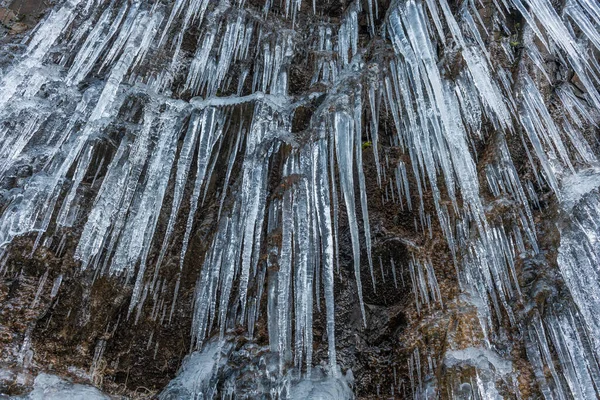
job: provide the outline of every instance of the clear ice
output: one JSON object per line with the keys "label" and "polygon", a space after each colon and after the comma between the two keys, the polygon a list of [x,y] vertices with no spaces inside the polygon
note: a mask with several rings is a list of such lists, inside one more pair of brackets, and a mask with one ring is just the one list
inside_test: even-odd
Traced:
{"label": "clear ice", "polygon": [[[302,0],[280,2],[289,26],[275,27],[266,22],[275,5],[269,0],[257,12],[240,0],[177,0],[173,2],[66,0],[55,7],[26,39],[27,50],[0,74],[0,175],[5,203],[0,212],[0,243],[5,249],[20,235],[34,234],[36,247],[58,240],[70,228],[78,235],[74,256],[83,269],[124,278],[133,288],[128,312],[139,315],[145,302],[165,296],[152,314],[173,316],[181,274],[187,262],[202,263],[196,286],[193,315],[193,353],[160,398],[175,398],[174,393],[213,398],[225,335],[239,325],[252,337],[260,313],[267,313],[270,352],[277,353],[276,373],[285,377],[291,365],[306,380],[288,384],[288,398],[352,398],[351,390],[337,365],[335,284],[340,267],[340,214],[349,230],[356,297],[364,326],[367,322],[361,272],[368,267],[376,289],[367,185],[373,178],[393,207],[414,213],[417,228],[432,235],[432,225],[439,226],[452,255],[462,295],[475,306],[485,338],[481,348],[446,353],[446,363],[465,363],[477,369],[472,398],[501,398],[496,383],[515,371],[494,352],[498,321],[518,328],[545,399],[591,399],[600,397],[600,174],[596,145],[585,128],[600,122],[600,5],[594,0],[567,0],[563,12],[557,12],[550,0],[500,0],[487,5],[497,28],[506,30],[508,14],[519,14],[524,21],[521,56],[530,64],[512,74],[495,61],[488,44],[494,39],[515,63],[508,37],[497,39],[483,25],[476,1],[464,0],[455,11],[446,0],[394,0],[387,10],[378,9],[379,1],[350,1],[337,24],[328,20],[313,26],[305,39],[296,31]],[[542,190],[558,201],[560,242],[556,265],[569,294],[542,314],[533,309],[527,321],[518,321],[514,304],[524,296],[517,277],[518,264],[541,255],[533,209],[539,209]],[[397,289],[407,268],[418,313],[445,307],[432,262],[415,246],[408,246],[412,254],[397,269],[393,259],[387,272]],[[40,374],[28,398],[57,397],[104,398],[93,390]],[[315,56],[311,84],[319,89],[306,94],[291,94],[290,69],[297,54],[307,49]],[[329,365],[313,375],[313,313],[324,312]],[[572,70],[578,81],[553,87],[556,105],[544,101],[551,75],[546,59],[552,57]],[[209,217],[217,220],[201,261],[188,259],[198,230]],[[506,140],[517,137],[533,174],[526,180],[521,178]],[[427,396],[431,388],[420,382],[426,359],[417,353],[411,360],[415,396]],[[159,277],[167,259],[176,253],[178,276],[173,293]],[[316,103],[306,130],[292,133],[295,112]],[[388,51],[368,59],[362,36],[389,43]],[[372,147],[377,177],[365,176],[365,136]],[[391,162],[381,150],[381,143],[396,146],[405,157]],[[473,143],[483,140],[495,150],[484,159],[477,159]],[[390,113],[393,133],[382,130],[382,112]],[[195,51],[189,52],[186,31],[196,31]],[[369,30],[360,33],[359,21],[364,13]],[[465,66],[453,76],[449,69],[460,60]],[[53,283],[53,297],[60,291],[62,277]],[[424,207],[429,198],[434,204],[433,216]],[[219,212],[208,207],[215,198]],[[481,121],[493,127],[493,136]]]}

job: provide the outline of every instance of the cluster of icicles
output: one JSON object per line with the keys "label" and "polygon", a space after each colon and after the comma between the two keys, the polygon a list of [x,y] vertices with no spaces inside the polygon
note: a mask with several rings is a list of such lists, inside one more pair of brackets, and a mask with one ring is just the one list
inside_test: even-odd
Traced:
{"label": "cluster of icicles", "polygon": [[[431,192],[438,220],[455,260],[462,290],[476,303],[490,349],[495,339],[493,318],[517,324],[510,301],[521,296],[514,265],[519,257],[533,257],[539,252],[531,207],[539,202],[535,191],[548,186],[573,216],[561,242],[559,266],[574,300],[535,318],[522,327],[529,358],[545,398],[596,398],[600,385],[600,255],[598,244],[600,205],[596,155],[584,137],[585,127],[593,125],[600,102],[600,67],[594,55],[600,50],[600,6],[593,0],[568,0],[560,16],[548,0],[494,0],[484,6],[472,0],[460,1],[454,13],[446,0],[393,1],[388,10],[378,10],[377,1],[352,2],[338,24],[327,20],[296,31],[301,0],[285,0],[283,19],[273,17],[270,0],[258,11],[240,1],[177,0],[171,5],[140,1],[67,0],[56,6],[28,38],[25,53],[2,74],[0,86],[0,177],[7,190],[0,220],[0,241],[6,249],[16,236],[37,232],[36,246],[62,247],[68,229],[81,231],[74,255],[83,268],[102,274],[122,274],[135,283],[129,311],[139,316],[145,302],[154,301],[153,318],[166,322],[173,316],[179,285],[160,277],[161,266],[178,249],[180,271],[205,203],[216,202],[218,226],[198,277],[192,334],[198,348],[216,326],[222,335],[235,324],[246,326],[250,336],[261,311],[260,300],[266,290],[270,347],[280,354],[280,370],[289,362],[311,374],[313,310],[325,308],[330,369],[335,372],[334,273],[339,266],[338,207],[342,201],[350,230],[358,298],[365,318],[360,275],[362,253],[373,271],[367,195],[363,163],[363,132],[367,132],[376,160],[378,182],[388,202],[415,212],[415,226],[431,235],[432,217],[425,212],[423,193]],[[418,309],[443,302],[430,261],[413,256],[408,266]],[[524,18],[522,57],[532,66],[513,73],[492,60],[488,43],[494,41],[509,63],[516,62],[505,21],[516,12]],[[574,71],[580,87],[566,83],[555,88],[560,113],[550,113],[541,91],[551,83],[543,58],[551,54]],[[287,76],[294,57],[308,51],[315,57],[311,86],[325,90],[290,96]],[[519,180],[504,135],[520,135],[534,173],[530,181]],[[489,222],[481,185],[486,184],[495,198],[515,205],[502,224]],[[479,177],[471,145],[478,139],[493,140],[497,150]],[[368,41],[388,44],[366,61],[366,51],[359,43],[359,18],[364,13],[369,24]],[[294,113],[300,106],[318,104],[303,135],[291,132]],[[409,156],[396,164],[377,153],[383,138]],[[394,134],[380,135],[378,119],[383,108],[393,116]],[[450,80],[442,70],[452,57],[461,58],[465,66]],[[269,176],[280,167],[281,194],[269,194]],[[210,188],[216,169],[225,178],[220,192]],[[479,384],[480,396],[491,396],[496,388],[486,382]],[[485,8],[496,32],[488,32],[479,10]],[[196,50],[190,51],[186,32],[197,31]],[[415,397],[425,393],[419,378],[412,388]],[[439,59],[436,42],[446,45],[444,60]],[[486,133],[482,120],[490,121],[494,135]],[[161,214],[167,225],[157,234]],[[31,173],[18,175],[28,165]]]}

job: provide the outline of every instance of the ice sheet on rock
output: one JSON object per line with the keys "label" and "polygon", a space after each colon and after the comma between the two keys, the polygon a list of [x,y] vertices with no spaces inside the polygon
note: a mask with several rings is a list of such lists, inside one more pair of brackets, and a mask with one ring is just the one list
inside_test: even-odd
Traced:
{"label": "ice sheet on rock", "polygon": [[571,294],[590,332],[596,351],[600,351],[600,299],[598,295],[600,291],[600,224],[600,177],[596,169],[581,172],[565,179],[563,185],[565,216],[566,220],[559,230],[561,234],[559,252],[557,259],[560,271]]}
{"label": "ice sheet on rock", "polygon": [[161,400],[188,400],[197,399],[208,400],[213,399],[217,392],[217,375],[220,369],[227,361],[227,356],[231,349],[232,344],[227,342],[215,340],[206,343],[201,351],[194,352],[186,356],[177,375],[165,388],[160,394],[158,398]]}
{"label": "ice sheet on rock", "polygon": [[34,381],[33,391],[25,396],[19,397],[11,397],[16,399],[29,400],[62,400],[66,399],[75,400],[109,400],[114,398],[103,393],[98,389],[90,385],[76,384],[67,381],[53,375],[42,373],[37,376]]}
{"label": "ice sheet on rock", "polygon": [[475,379],[471,379],[470,382],[462,382],[458,380],[454,383],[454,391],[453,395],[458,398],[504,399],[499,388],[497,383],[502,381],[506,382],[510,382],[513,375],[513,367],[511,362],[503,358],[496,352],[487,348],[481,348],[469,347],[459,350],[450,350],[445,353],[443,363],[448,368],[462,368],[475,367]]}
{"label": "ice sheet on rock", "polygon": [[351,386],[354,382],[353,376],[351,371],[347,371],[343,376],[340,371],[332,376],[325,376],[303,379],[291,386],[289,398],[293,400],[349,400],[354,399],[354,395]]}
{"label": "ice sheet on rock", "polygon": [[561,182],[562,206],[566,211],[570,211],[586,197],[591,192],[600,187],[600,168],[590,168],[588,169],[581,170],[576,173],[566,176]]}
{"label": "ice sheet on rock", "polygon": [[467,364],[476,366],[480,369],[487,369],[492,368],[501,375],[509,375],[513,370],[511,361],[504,359],[494,351],[486,348],[480,348],[470,347],[460,350],[450,350],[445,353],[444,364],[450,367],[462,364]]}

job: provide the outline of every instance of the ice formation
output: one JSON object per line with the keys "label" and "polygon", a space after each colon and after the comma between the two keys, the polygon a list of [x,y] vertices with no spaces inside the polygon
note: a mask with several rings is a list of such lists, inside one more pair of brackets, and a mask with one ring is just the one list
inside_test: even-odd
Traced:
{"label": "ice formation", "polygon": [[29,400],[59,400],[63,399],[80,400],[110,400],[111,397],[102,393],[101,391],[94,387],[89,385],[75,384],[64,380],[56,376],[47,374],[40,374],[35,379],[33,387],[33,391],[26,396],[22,397],[11,397],[16,399]]}
{"label": "ice formation", "polygon": [[[66,231],[73,230],[79,235],[74,255],[83,269],[124,278],[134,286],[128,312],[138,319],[145,302],[154,301],[153,317],[167,324],[176,305],[179,281],[166,283],[159,274],[167,255],[177,250],[180,274],[186,267],[186,256],[209,203],[216,198],[218,226],[206,248],[196,290],[192,325],[194,348],[203,352],[193,355],[161,397],[177,390],[211,399],[216,392],[217,342],[211,335],[216,327],[220,341],[233,327],[242,326],[251,338],[259,314],[267,312],[269,351],[278,354],[276,373],[285,376],[290,366],[307,378],[287,394],[294,398],[340,398],[351,390],[341,379],[336,359],[335,278],[339,266],[340,220],[342,214],[349,227],[356,296],[366,325],[363,285],[377,286],[373,270],[384,266],[373,254],[363,154],[367,137],[373,148],[378,183],[396,208],[413,212],[418,229],[428,233],[438,223],[452,254],[462,291],[476,308],[485,337],[483,348],[447,353],[447,359],[467,363],[479,371],[472,383],[481,399],[501,396],[494,382],[512,373],[512,365],[494,353],[498,322],[519,326],[538,382],[546,399],[598,398],[600,389],[600,204],[597,147],[586,128],[597,124],[600,104],[600,4],[591,0],[569,0],[559,15],[549,0],[504,0],[485,6],[497,30],[506,32],[510,14],[523,17],[522,54],[531,65],[512,74],[495,61],[489,43],[496,40],[508,59],[515,60],[508,37],[495,38],[485,27],[477,1],[393,0],[387,10],[377,9],[380,1],[350,2],[337,22],[321,20],[304,37],[295,28],[302,0],[279,2],[290,25],[280,26],[268,19],[275,2],[268,0],[257,10],[240,0],[111,1],[66,0],[57,5],[26,39],[27,48],[0,77],[0,175],[5,203],[0,212],[0,242],[5,250],[18,235],[36,234],[36,246],[59,246]],[[561,204],[559,269],[570,297],[543,314],[518,323],[514,303],[522,296],[514,265],[525,258],[535,258],[540,252],[533,212],[545,190]],[[432,262],[416,249],[406,262],[417,310],[444,306]],[[316,310],[325,314],[329,376],[310,381],[313,364],[313,323]],[[315,59],[310,92],[291,92],[289,74],[295,57],[309,53]],[[553,56],[573,70],[579,83],[550,87],[543,57]],[[533,174],[525,181],[516,169],[506,137],[519,137]],[[484,139],[494,144],[496,152],[484,160],[474,159],[473,142]],[[421,382],[421,355],[413,359],[415,398],[432,390]],[[304,107],[314,107],[307,128],[293,132],[294,114]],[[378,150],[384,140],[406,156],[393,165]],[[379,116],[386,110],[394,126],[383,132]],[[502,218],[493,217],[493,205],[509,204]],[[362,266],[369,266],[372,282],[361,281]],[[544,92],[553,89],[556,105],[546,104]],[[448,70],[458,59],[465,66],[453,76]],[[43,387],[50,378],[41,375],[31,398]],[[359,34],[359,19],[365,14],[369,30]],[[434,205],[434,216],[425,205],[427,192]],[[188,30],[194,30],[197,43],[189,44]],[[394,283],[401,285],[392,260]]]}

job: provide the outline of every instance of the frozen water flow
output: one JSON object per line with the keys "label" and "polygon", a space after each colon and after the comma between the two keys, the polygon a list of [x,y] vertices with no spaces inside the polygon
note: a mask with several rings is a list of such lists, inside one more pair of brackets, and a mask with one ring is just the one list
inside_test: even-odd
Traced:
{"label": "frozen water flow", "polygon": [[[365,327],[369,318],[361,278],[369,268],[374,292],[391,281],[398,292],[410,289],[401,268],[407,268],[416,310],[420,317],[447,308],[438,263],[454,263],[459,291],[476,307],[486,347],[451,351],[445,360],[451,365],[464,363],[476,369],[468,390],[477,398],[499,397],[495,378],[510,375],[512,367],[492,350],[498,324],[519,330],[543,395],[547,398],[593,398],[598,395],[600,338],[599,171],[595,138],[599,105],[600,5],[592,0],[567,0],[561,13],[547,0],[500,0],[484,6],[482,1],[400,0],[381,11],[381,1],[351,1],[335,21],[321,19],[301,33],[297,28],[305,9],[321,10],[319,3],[303,4],[301,0],[267,1],[257,9],[244,0],[181,0],[153,3],[67,0],[56,6],[27,39],[27,50],[0,76],[0,180],[7,185],[0,210],[0,244],[5,251],[18,236],[33,236],[33,250],[53,243],[79,261],[82,269],[116,277],[132,288],[128,314],[137,322],[149,307],[152,320],[177,318],[176,300],[189,265],[197,271],[193,305],[192,352],[178,376],[160,396],[215,396],[217,373],[229,355],[224,341],[230,331],[241,327],[251,341],[260,320],[267,321],[269,349],[277,358],[273,373],[286,382],[285,393],[293,398],[352,398],[351,379],[338,369],[336,346],[336,286],[346,267],[354,273],[350,281]],[[519,279],[524,261],[542,256],[536,211],[557,200],[560,240],[557,263],[568,301],[523,322],[520,306],[528,296]],[[370,219],[375,184],[383,204],[400,210],[426,241],[446,240],[450,260],[435,260],[409,238],[403,242],[408,259],[373,262],[382,228]],[[98,396],[96,390],[40,374],[31,396]],[[409,361],[412,393],[425,396],[435,390],[423,377],[434,361],[416,349]],[[325,373],[315,367],[313,328],[316,313],[322,312],[327,348]],[[304,53],[310,52],[310,90],[299,94],[293,67]],[[36,307],[46,289],[59,298],[63,276],[55,277],[51,289],[45,270],[32,303]],[[523,18],[521,53],[505,35],[517,14]],[[494,60],[499,54],[518,67],[513,70]],[[296,130],[301,111],[310,110],[303,127]],[[563,68],[572,70],[572,76],[555,83]],[[347,243],[352,257],[339,257]],[[528,162],[520,171],[515,156]],[[285,23],[272,24],[278,12]],[[174,269],[173,283],[163,274]],[[77,233],[72,247],[67,232]]]}

